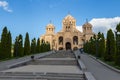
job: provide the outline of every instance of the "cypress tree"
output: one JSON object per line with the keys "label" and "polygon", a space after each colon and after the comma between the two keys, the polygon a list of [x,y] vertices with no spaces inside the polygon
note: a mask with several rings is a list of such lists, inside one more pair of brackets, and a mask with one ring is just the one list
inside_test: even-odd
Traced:
{"label": "cypress tree", "polygon": [[40,53],[41,52],[40,45],[40,39],[38,37],[37,42],[36,49],[36,53]]}
{"label": "cypress tree", "polygon": [[101,57],[102,55],[102,35],[99,31],[97,38],[97,43],[98,53],[98,57]]}
{"label": "cypress tree", "polygon": [[18,35],[15,39],[14,47],[14,51],[13,55],[14,57],[18,57]]}
{"label": "cypress tree", "polygon": [[46,49],[47,47],[46,51],[50,51],[50,43],[48,41],[46,44]]}
{"label": "cypress tree", "polygon": [[104,57],[105,55],[105,40],[103,32],[101,35],[101,45],[100,43],[101,49],[101,56]]}
{"label": "cypress tree", "polygon": [[[0,41],[0,56],[1,54],[1,39]],[[0,58],[1,60],[1,56]]]}
{"label": "cypress tree", "polygon": [[9,50],[8,45],[8,32],[7,27],[4,27],[2,32],[1,41],[1,50],[0,59],[3,59],[8,58],[8,57],[9,53],[8,55]]}
{"label": "cypress tree", "polygon": [[8,47],[8,55],[7,55],[9,59],[12,55],[11,54],[12,43],[12,39],[10,31],[9,30],[7,39],[8,45],[7,43]]}
{"label": "cypress tree", "polygon": [[94,51],[94,46],[93,41],[94,43],[92,36],[89,41],[89,46],[93,47],[92,48],[88,48],[89,50],[90,55],[91,54],[95,54]]}
{"label": "cypress tree", "polygon": [[[116,49],[115,62],[116,65],[120,66],[120,34],[118,34],[116,34]],[[120,33],[120,22],[116,27],[117,33],[119,32]]]}
{"label": "cypress tree", "polygon": [[20,57],[24,56],[23,49],[23,39],[21,33],[20,35],[16,37],[14,47],[14,57]]}
{"label": "cypress tree", "polygon": [[41,40],[41,44],[40,47],[41,52],[43,52],[47,51],[47,49],[46,44],[44,40]]}
{"label": "cypress tree", "polygon": [[119,31],[120,33],[120,23],[118,24],[117,25],[116,29],[118,33]]}
{"label": "cypress tree", "polygon": [[18,38],[18,53],[20,57],[24,56],[23,49],[23,38],[21,34],[20,34]]}
{"label": "cypress tree", "polygon": [[29,35],[27,31],[24,44],[24,55],[29,55],[31,51],[30,50],[30,44]]}
{"label": "cypress tree", "polygon": [[34,54],[36,53],[36,39],[34,39],[36,38],[32,39],[31,44],[31,53]]}
{"label": "cypress tree", "polygon": [[107,61],[113,61],[114,60],[113,57],[114,59],[115,49],[116,49],[115,46],[115,40],[114,35],[111,29],[109,31],[108,29],[107,36],[106,49],[106,51],[104,59]]}

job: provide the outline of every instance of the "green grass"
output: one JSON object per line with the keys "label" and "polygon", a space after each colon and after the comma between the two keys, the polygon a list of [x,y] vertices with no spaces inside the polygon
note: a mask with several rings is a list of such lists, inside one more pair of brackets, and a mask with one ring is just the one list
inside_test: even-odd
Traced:
{"label": "green grass", "polygon": [[109,65],[115,68],[120,70],[120,66],[116,65],[114,61],[109,62],[111,61],[106,61],[102,58],[99,58],[100,60]]}

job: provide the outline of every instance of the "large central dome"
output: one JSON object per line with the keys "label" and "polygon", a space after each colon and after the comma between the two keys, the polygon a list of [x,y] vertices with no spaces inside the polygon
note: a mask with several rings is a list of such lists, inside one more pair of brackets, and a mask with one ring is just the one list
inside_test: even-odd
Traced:
{"label": "large central dome", "polygon": [[76,22],[75,18],[70,15],[67,15],[63,20],[63,22]]}

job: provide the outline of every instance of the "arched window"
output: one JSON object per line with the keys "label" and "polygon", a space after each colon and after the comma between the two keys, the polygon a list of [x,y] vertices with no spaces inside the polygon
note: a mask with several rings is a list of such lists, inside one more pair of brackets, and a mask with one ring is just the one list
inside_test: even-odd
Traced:
{"label": "arched window", "polygon": [[61,35],[59,38],[59,45],[63,45],[63,37]]}
{"label": "arched window", "polygon": [[70,31],[70,26],[66,26],[66,31]]}
{"label": "arched window", "polygon": [[75,36],[73,38],[73,43],[74,45],[78,45],[78,38],[79,37]]}

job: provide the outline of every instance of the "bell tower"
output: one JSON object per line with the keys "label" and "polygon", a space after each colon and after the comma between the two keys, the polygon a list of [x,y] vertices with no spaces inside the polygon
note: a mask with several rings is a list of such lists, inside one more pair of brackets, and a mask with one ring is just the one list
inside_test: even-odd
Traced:
{"label": "bell tower", "polygon": [[82,26],[83,30],[84,37],[85,41],[89,41],[90,39],[93,35],[92,29],[92,25],[90,23],[89,24],[87,20],[86,23]]}
{"label": "bell tower", "polygon": [[70,15],[68,15],[63,19],[62,23],[63,22],[62,24],[63,28],[64,33],[65,32],[69,32],[73,31],[73,27],[74,29],[76,25],[76,20],[74,19],[75,18]]}
{"label": "bell tower", "polygon": [[54,34],[55,29],[54,25],[50,23],[50,25],[49,23],[46,27],[46,34]]}
{"label": "bell tower", "polygon": [[86,34],[92,33],[92,26],[88,21],[87,19],[86,22],[83,26],[82,29],[83,27],[83,33]]}

